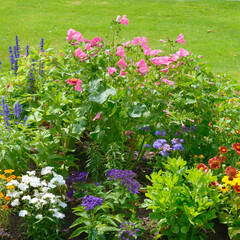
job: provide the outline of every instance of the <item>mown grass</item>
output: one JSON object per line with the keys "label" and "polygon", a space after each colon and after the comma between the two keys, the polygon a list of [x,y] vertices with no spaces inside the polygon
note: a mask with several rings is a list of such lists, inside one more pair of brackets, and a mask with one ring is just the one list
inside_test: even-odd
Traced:
{"label": "mown grass", "polygon": [[91,38],[97,36],[107,36],[110,21],[118,15],[126,14],[129,19],[129,27],[123,26],[123,30],[121,36],[128,40],[134,37],[141,36],[146,36],[151,48],[162,48],[159,39],[167,39],[167,35],[174,41],[179,33],[183,33],[186,41],[184,48],[192,52],[197,55],[204,55],[204,59],[209,62],[214,72],[222,71],[227,73],[235,79],[238,80],[240,76],[240,42],[239,38],[240,28],[240,1],[220,0],[203,0],[199,1],[167,0],[85,0],[24,0],[20,1],[16,0],[0,1],[0,8],[1,12],[0,17],[1,26],[0,31],[0,61],[2,61],[4,70],[9,69],[8,50],[9,45],[14,45],[15,34],[19,36],[21,48],[25,48],[27,44],[37,48],[42,37],[46,40],[51,40],[51,47],[62,48],[66,43],[66,36],[68,28],[73,28],[81,32],[85,38]]}

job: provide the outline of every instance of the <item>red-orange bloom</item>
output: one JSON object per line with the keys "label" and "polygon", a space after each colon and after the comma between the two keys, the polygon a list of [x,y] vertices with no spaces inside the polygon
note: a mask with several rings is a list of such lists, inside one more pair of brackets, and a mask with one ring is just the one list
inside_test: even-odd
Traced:
{"label": "red-orange bloom", "polygon": [[222,153],[227,153],[228,151],[229,150],[225,147],[223,146],[219,148],[219,151]]}
{"label": "red-orange bloom", "polygon": [[234,177],[238,177],[235,175],[238,174],[238,170],[236,168],[232,168],[232,166],[230,166],[226,168],[225,173],[230,176]]}
{"label": "red-orange bloom", "polygon": [[201,163],[202,164],[197,165],[197,169],[200,170],[201,168],[203,172],[204,171],[206,174],[209,170],[209,168],[205,165]]}
{"label": "red-orange bloom", "polygon": [[211,182],[212,187],[213,186],[217,186],[215,187],[219,186],[219,182],[217,181],[213,181],[215,182]]}
{"label": "red-orange bloom", "polygon": [[240,131],[239,130],[235,130],[235,133],[238,134],[240,133]]}
{"label": "red-orange bloom", "polygon": [[216,169],[220,168],[221,164],[220,166],[220,161],[218,157],[214,157],[210,159],[209,159],[208,163],[210,168],[215,169]]}
{"label": "red-orange bloom", "polygon": [[237,184],[233,187],[237,193],[240,193],[240,185]]}
{"label": "red-orange bloom", "polygon": [[234,148],[237,153],[238,154],[240,154],[240,143],[234,143],[232,146],[233,150]]}

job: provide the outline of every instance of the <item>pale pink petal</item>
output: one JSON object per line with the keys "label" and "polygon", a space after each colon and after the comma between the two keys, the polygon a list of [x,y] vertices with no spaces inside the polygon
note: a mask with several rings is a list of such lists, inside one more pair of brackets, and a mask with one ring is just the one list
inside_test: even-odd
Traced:
{"label": "pale pink petal", "polygon": [[161,39],[158,41],[165,43],[166,43],[166,41]]}
{"label": "pale pink petal", "polygon": [[76,92],[77,91],[80,91],[81,93],[82,89],[78,83],[75,87]]}
{"label": "pale pink petal", "polygon": [[122,57],[122,58],[126,57],[125,52],[123,47],[119,46],[117,49],[116,55]]}
{"label": "pale pink petal", "polygon": [[126,17],[126,16],[125,14],[121,20],[120,19],[120,24],[122,24],[128,26],[129,22],[129,21]]}
{"label": "pale pink petal", "polygon": [[101,116],[101,114],[104,112],[101,112],[97,113],[97,115],[91,120],[94,121],[97,119],[102,119]]}

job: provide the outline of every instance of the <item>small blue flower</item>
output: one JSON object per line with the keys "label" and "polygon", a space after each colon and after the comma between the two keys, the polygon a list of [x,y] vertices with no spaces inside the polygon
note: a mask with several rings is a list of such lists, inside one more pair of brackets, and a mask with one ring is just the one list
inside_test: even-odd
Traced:
{"label": "small blue flower", "polygon": [[161,135],[160,131],[156,130],[158,131],[155,131],[155,134],[156,136]]}
{"label": "small blue flower", "polygon": [[151,147],[151,145],[150,144],[146,144],[144,147],[144,148]]}

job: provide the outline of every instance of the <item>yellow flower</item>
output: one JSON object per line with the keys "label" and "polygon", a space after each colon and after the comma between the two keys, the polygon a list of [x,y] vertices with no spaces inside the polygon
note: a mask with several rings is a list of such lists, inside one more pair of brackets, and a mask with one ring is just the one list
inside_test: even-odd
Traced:
{"label": "yellow flower", "polygon": [[6,178],[4,174],[0,174],[0,178],[5,179]]}
{"label": "yellow flower", "polygon": [[18,180],[19,179],[23,178],[21,176],[17,176]]}
{"label": "yellow flower", "polygon": [[14,186],[10,185],[6,187],[8,188],[6,189],[14,189]]}
{"label": "yellow flower", "polygon": [[231,188],[229,186],[225,185],[217,187],[221,192],[225,193],[229,191],[230,191]]}
{"label": "yellow flower", "polygon": [[8,205],[4,205],[3,204],[2,209],[7,210],[9,208]]}
{"label": "yellow flower", "polygon": [[236,182],[233,177],[229,176],[225,176],[222,178],[222,182],[231,186],[233,186],[237,183]]}
{"label": "yellow flower", "polygon": [[10,173],[10,174],[15,171],[12,169],[8,169],[3,171],[6,173]]}
{"label": "yellow flower", "polygon": [[203,159],[205,157],[203,156],[205,155],[201,154],[198,156]]}
{"label": "yellow flower", "polygon": [[0,199],[4,197],[4,195],[1,191],[0,194]]}

